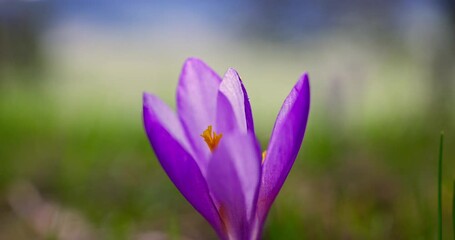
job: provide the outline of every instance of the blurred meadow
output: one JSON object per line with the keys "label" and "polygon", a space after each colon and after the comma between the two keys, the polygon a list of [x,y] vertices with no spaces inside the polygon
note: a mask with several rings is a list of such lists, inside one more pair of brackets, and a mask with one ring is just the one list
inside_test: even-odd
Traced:
{"label": "blurred meadow", "polygon": [[281,104],[303,71],[309,72],[312,91],[311,111],[306,134],[299,156],[269,215],[263,239],[437,239],[437,159],[440,130],[446,135],[442,186],[444,239],[452,239],[451,222],[452,183],[455,178],[455,6],[452,0],[362,0],[282,1],[235,0],[222,2],[208,1],[172,1],[44,0],[38,1],[0,0],[0,239],[139,239],[216,239],[215,233],[200,215],[187,203],[162,170],[147,140],[142,123],[142,91],[152,92],[174,107],[176,86],[183,62],[190,55],[201,58],[221,75],[231,66],[238,71],[249,93],[258,137],[265,148]]}

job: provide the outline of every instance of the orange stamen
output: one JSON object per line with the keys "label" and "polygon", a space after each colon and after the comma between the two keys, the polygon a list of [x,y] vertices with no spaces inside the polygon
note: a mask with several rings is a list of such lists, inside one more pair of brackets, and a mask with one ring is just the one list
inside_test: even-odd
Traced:
{"label": "orange stamen", "polygon": [[212,131],[212,127],[210,124],[207,129],[203,131],[204,132],[200,135],[204,140],[207,144],[212,153],[219,143],[222,136],[222,134],[216,134],[216,132]]}
{"label": "orange stamen", "polygon": [[262,159],[261,164],[263,164],[265,160],[267,152],[267,150],[264,150],[262,153]]}

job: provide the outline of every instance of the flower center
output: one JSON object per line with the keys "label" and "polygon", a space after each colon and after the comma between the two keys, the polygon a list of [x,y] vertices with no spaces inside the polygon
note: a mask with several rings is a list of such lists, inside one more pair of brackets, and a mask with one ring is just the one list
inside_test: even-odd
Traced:
{"label": "flower center", "polygon": [[265,160],[267,154],[267,150],[264,150],[262,153],[262,159],[261,164],[263,164]]}
{"label": "flower center", "polygon": [[222,138],[222,134],[217,134],[213,131],[212,133],[212,127],[210,124],[207,129],[203,131],[204,132],[200,135],[204,140],[207,144],[212,153],[219,143],[221,138]]}

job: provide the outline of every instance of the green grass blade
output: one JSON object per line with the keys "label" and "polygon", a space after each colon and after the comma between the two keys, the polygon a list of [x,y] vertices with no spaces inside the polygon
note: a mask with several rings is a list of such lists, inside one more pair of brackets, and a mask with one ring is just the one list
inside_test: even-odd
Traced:
{"label": "green grass blade", "polygon": [[455,240],[455,180],[454,180],[453,184],[453,188],[452,205],[452,220],[453,234],[454,240]]}
{"label": "green grass blade", "polygon": [[439,150],[438,172],[438,240],[442,240],[442,168],[443,150],[443,140],[444,134],[445,133],[441,132]]}

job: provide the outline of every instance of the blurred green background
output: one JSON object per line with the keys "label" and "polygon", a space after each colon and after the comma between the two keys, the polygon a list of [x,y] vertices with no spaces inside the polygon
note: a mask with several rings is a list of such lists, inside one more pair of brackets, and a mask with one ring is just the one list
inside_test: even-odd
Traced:
{"label": "blurred green background", "polygon": [[455,178],[455,121],[455,3],[449,0],[367,0],[279,1],[237,0],[221,2],[202,1],[91,1],[87,0],[47,1],[2,0],[0,4],[0,239],[216,239],[213,230],[181,196],[160,167],[148,142],[142,126],[142,91],[153,92],[175,107],[175,91],[182,64],[187,57],[195,56],[204,60],[222,76],[229,66],[238,70],[248,90],[255,120],[257,134],[265,148],[281,104],[302,72],[309,71],[312,90],[312,106],[306,135],[299,157],[271,211],[265,228],[264,239],[436,239],[437,214],[437,159],[439,134],[442,129],[446,134],[443,182],[444,239],[452,239],[451,224],[452,182]]}

